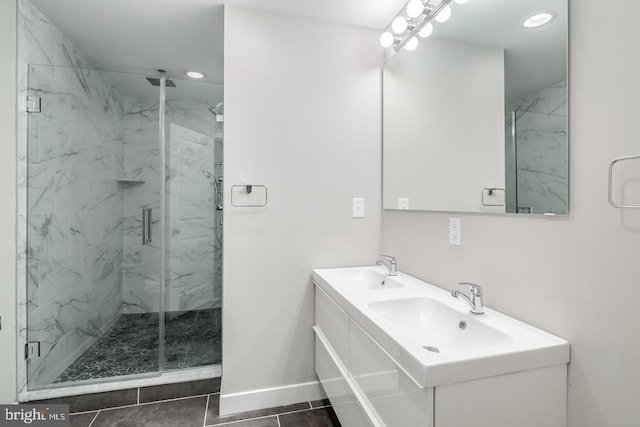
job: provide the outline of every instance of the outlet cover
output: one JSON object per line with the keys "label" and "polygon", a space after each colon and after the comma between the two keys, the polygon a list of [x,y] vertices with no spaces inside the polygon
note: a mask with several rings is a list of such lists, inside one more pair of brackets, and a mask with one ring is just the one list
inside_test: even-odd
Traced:
{"label": "outlet cover", "polygon": [[461,218],[449,218],[449,243],[455,245],[461,245]]}

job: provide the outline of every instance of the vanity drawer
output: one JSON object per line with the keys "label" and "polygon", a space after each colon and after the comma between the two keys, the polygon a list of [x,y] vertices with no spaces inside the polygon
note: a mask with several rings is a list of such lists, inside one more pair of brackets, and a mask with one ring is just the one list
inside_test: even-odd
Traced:
{"label": "vanity drawer", "polygon": [[347,363],[348,339],[348,330],[349,320],[348,316],[333,300],[324,290],[315,284],[315,325],[319,327],[326,338],[329,344],[334,350],[343,365]]}
{"label": "vanity drawer", "polygon": [[313,329],[316,333],[315,352],[316,359],[315,363],[317,375],[328,398],[342,425],[346,427],[380,427],[380,425],[371,421],[370,418],[356,396],[345,371],[340,362],[336,360],[336,356],[320,330],[317,327]]}
{"label": "vanity drawer", "polygon": [[365,332],[351,319],[349,327],[349,375],[359,390],[369,402],[371,407],[377,414],[380,420],[388,427],[434,427],[434,397],[433,388],[422,388],[398,366],[396,362]]}

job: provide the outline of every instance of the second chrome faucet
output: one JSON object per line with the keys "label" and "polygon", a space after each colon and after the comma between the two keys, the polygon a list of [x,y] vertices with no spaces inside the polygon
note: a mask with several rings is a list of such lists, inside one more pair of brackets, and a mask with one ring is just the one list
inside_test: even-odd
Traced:
{"label": "second chrome faucet", "polygon": [[473,314],[484,314],[483,299],[483,290],[481,286],[473,283],[463,282],[459,282],[459,285],[465,285],[470,287],[470,297],[456,290],[452,291],[451,295],[456,298],[460,297],[467,302],[470,306],[470,312]]}
{"label": "second chrome faucet", "polygon": [[[396,276],[397,274],[397,260],[395,257],[388,255],[381,255],[381,259],[376,262],[376,266],[377,265],[385,266],[389,272],[388,275],[391,276]],[[388,263],[384,261],[388,259]]]}

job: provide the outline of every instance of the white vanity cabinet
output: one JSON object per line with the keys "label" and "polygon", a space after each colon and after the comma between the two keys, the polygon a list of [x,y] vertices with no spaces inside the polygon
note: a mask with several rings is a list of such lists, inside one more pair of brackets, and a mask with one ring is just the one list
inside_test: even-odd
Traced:
{"label": "white vanity cabinet", "polygon": [[400,427],[566,427],[567,365],[563,364],[450,384],[423,386],[404,369],[402,361],[394,358],[326,292],[316,283],[315,367],[318,377],[343,427],[375,426]]}

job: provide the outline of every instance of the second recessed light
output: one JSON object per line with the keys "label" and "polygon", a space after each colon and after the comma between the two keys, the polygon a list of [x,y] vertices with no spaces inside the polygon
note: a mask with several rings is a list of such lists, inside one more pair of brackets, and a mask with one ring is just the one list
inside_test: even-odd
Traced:
{"label": "second recessed light", "polygon": [[192,70],[185,70],[184,73],[186,76],[195,79],[201,79],[207,76],[206,75],[204,72],[203,72]]}
{"label": "second recessed light", "polygon": [[544,25],[550,22],[556,15],[552,12],[543,12],[541,13],[537,13],[527,18],[523,21],[523,25],[527,28],[536,28]]}

